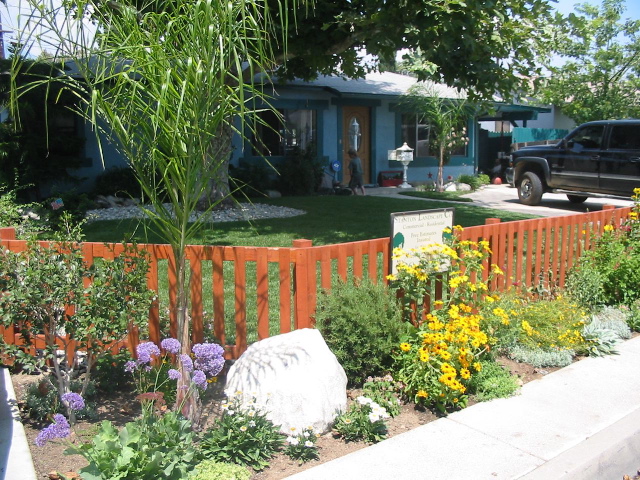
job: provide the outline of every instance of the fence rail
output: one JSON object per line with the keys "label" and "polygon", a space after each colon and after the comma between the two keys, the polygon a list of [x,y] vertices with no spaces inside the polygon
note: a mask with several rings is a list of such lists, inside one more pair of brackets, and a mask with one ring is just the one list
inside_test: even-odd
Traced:
{"label": "fence rail", "polygon": [[[263,247],[189,246],[186,253],[190,268],[189,292],[193,342],[201,342],[209,330],[223,344],[228,358],[237,358],[246,350],[248,343],[276,334],[312,326],[319,291],[334,288],[336,277],[343,280],[367,277],[374,282],[387,282],[390,238],[384,238],[331,245],[313,246],[311,240],[295,240],[292,247],[271,248]],[[589,248],[592,236],[601,234],[606,223],[619,226],[632,209],[606,206],[602,211],[575,215],[501,223],[499,219],[488,219],[485,225],[469,227],[458,233],[461,240],[489,240],[492,251],[490,260],[506,273],[494,280],[493,288],[499,290],[518,285],[533,287],[553,285],[563,286],[568,272],[582,252]],[[164,332],[175,335],[177,322],[171,306],[176,303],[176,270],[171,248],[167,245],[138,245],[148,252],[151,260],[147,286],[158,293],[158,299],[150,310],[149,321],[143,332],[151,340],[158,344]],[[88,242],[83,244],[84,260],[90,264],[98,258],[111,258],[122,250],[122,246]],[[5,249],[15,252],[26,250],[26,241],[15,240],[15,230],[3,227],[0,231],[0,242]],[[12,327],[0,327],[0,332],[5,342],[20,345],[19,333]],[[132,350],[139,341],[138,331],[131,331],[125,342]],[[162,321],[163,299],[169,313],[168,330]],[[43,339],[37,339],[33,348],[44,348]],[[59,344],[69,351],[69,344],[60,338]]]}

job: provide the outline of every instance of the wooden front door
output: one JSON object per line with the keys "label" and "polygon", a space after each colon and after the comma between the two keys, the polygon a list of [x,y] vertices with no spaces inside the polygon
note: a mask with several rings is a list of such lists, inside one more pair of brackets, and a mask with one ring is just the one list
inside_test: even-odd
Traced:
{"label": "wooden front door", "polygon": [[362,162],[363,168],[363,180],[365,184],[372,183],[371,178],[371,162],[370,107],[348,106],[343,107],[342,155],[343,169],[343,184],[348,185],[350,178],[348,166],[350,160],[347,154],[348,150],[352,148],[357,152]]}

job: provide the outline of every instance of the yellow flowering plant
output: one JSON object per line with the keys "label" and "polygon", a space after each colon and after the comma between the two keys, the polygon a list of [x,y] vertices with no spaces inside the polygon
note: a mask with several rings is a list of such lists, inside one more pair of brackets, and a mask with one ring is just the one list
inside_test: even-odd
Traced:
{"label": "yellow flowering plant", "polygon": [[[482,329],[482,316],[478,314],[479,308],[486,301],[488,286],[494,275],[502,273],[498,267],[492,266],[483,279],[483,274],[491,251],[488,242],[461,241],[454,236],[441,245],[429,245],[411,252],[393,251],[397,259],[411,258],[411,262],[399,263],[397,276],[392,279],[392,286],[403,290],[405,311],[413,314],[413,328],[398,346],[395,358],[394,378],[403,384],[405,394],[419,404],[434,406],[444,413],[448,408],[464,407],[467,402],[467,389],[472,376],[481,369],[480,357],[490,349],[489,337]],[[442,282],[443,298],[431,302],[429,314],[420,309],[414,310],[412,304],[425,308],[424,294],[429,293],[429,284],[434,278]]]}

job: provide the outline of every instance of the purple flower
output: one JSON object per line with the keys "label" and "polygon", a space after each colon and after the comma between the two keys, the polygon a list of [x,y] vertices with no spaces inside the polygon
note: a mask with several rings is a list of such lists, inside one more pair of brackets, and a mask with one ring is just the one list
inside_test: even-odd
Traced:
{"label": "purple flower", "polygon": [[70,435],[70,426],[66,418],[61,414],[54,414],[54,423],[48,426],[41,431],[36,438],[35,444],[40,447],[44,446],[46,442],[58,438],[64,438]]}
{"label": "purple flower", "polygon": [[192,378],[193,383],[194,383],[199,387],[204,390],[206,390],[207,386],[207,380],[206,375],[203,371],[197,370],[196,369],[193,373]]}
{"label": "purple flower", "polygon": [[190,372],[192,372],[194,367],[193,362],[190,356],[186,354],[181,354],[180,356],[180,360],[185,371]]}
{"label": "purple flower", "polygon": [[195,368],[204,372],[210,377],[218,375],[224,366],[224,349],[219,345],[212,343],[195,344],[192,349],[196,357],[195,363]]}
{"label": "purple flower", "polygon": [[152,356],[159,356],[161,352],[157,345],[152,342],[143,342],[136,347],[137,356],[139,365],[146,364],[150,363]]}
{"label": "purple flower", "polygon": [[176,339],[172,338],[168,338],[161,341],[161,347],[166,351],[172,354],[176,354],[180,352],[181,346],[180,342]]}
{"label": "purple flower", "polygon": [[82,410],[85,406],[84,400],[81,395],[76,393],[71,392],[62,395],[61,398],[63,402],[67,403],[72,410],[77,411]]}
{"label": "purple flower", "polygon": [[127,361],[124,368],[125,372],[129,373],[133,373],[137,368],[137,363],[134,361]]}
{"label": "purple flower", "polygon": [[179,371],[175,369],[169,369],[167,373],[169,379],[173,380],[177,380],[179,379],[181,375]]}

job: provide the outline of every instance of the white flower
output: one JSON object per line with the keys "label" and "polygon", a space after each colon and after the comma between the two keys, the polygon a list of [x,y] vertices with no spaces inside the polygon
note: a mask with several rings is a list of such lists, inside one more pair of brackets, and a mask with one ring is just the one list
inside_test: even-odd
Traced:
{"label": "white flower", "polygon": [[228,409],[230,405],[227,403],[225,403],[221,405],[222,410],[226,410]]}
{"label": "white flower", "polygon": [[298,438],[297,438],[290,436],[288,438],[287,436],[287,441],[290,445],[295,446],[296,446],[300,443],[299,442]]}
{"label": "white flower", "polygon": [[310,432],[308,431],[304,431],[303,434],[304,437],[307,438],[310,436]]}
{"label": "white flower", "polygon": [[234,415],[235,411],[230,409],[228,409],[226,413],[229,415]]}
{"label": "white flower", "polygon": [[254,427],[256,426],[256,422],[255,421],[251,421],[248,423],[249,427]]}
{"label": "white flower", "polygon": [[372,403],[372,400],[368,398],[363,396],[360,396],[355,400],[362,405],[366,405]]}
{"label": "white flower", "polygon": [[380,419],[380,418],[376,413],[372,412],[368,414],[368,417],[371,423],[374,423]]}
{"label": "white flower", "polygon": [[247,430],[247,426],[244,426],[244,425],[240,427],[240,431],[245,432]]}
{"label": "white flower", "polygon": [[249,410],[247,413],[248,416],[250,417],[254,417],[256,413],[255,410]]}
{"label": "white flower", "polygon": [[313,442],[309,441],[306,441],[304,445],[306,446],[304,447],[312,447],[314,446]]}

